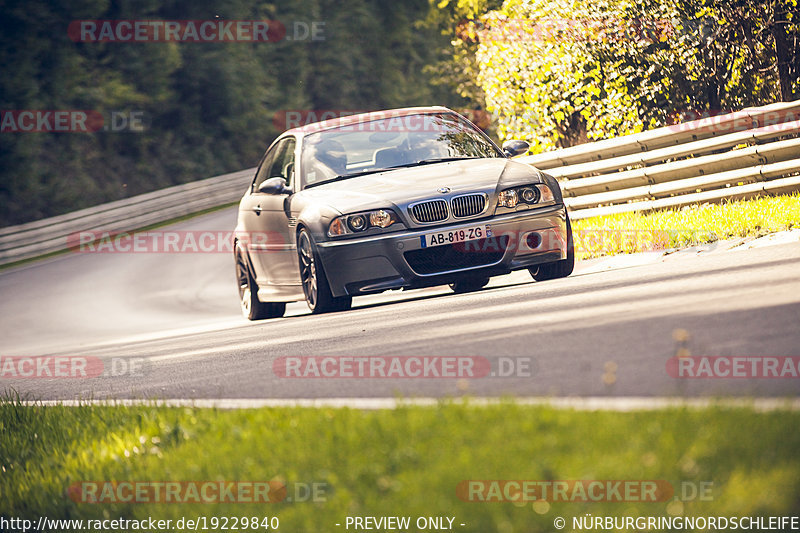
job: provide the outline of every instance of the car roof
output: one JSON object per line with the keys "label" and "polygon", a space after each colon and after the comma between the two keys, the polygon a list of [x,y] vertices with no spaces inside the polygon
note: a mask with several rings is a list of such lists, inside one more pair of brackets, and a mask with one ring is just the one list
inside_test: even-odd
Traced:
{"label": "car roof", "polygon": [[451,109],[440,106],[430,106],[426,107],[411,107],[377,111],[345,116],[308,124],[287,130],[282,136],[292,134],[302,136],[319,131],[386,118],[401,117],[417,114],[427,114],[447,112],[454,113]]}

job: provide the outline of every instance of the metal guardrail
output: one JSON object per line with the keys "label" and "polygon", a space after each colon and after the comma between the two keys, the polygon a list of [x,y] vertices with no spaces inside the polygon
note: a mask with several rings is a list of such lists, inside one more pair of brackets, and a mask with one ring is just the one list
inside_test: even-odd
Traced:
{"label": "metal guardrail", "polygon": [[769,105],[665,127],[633,135],[610,139],[517,159],[550,173],[560,181],[567,205],[574,220],[617,213],[676,207],[699,203],[710,203],[800,190],[800,100]]}
{"label": "metal guardrail", "polygon": [[[516,159],[547,171],[559,179],[573,219],[630,211],[656,209],[800,190],[800,104],[799,100],[759,107],[625,136]],[[54,217],[12,227],[0,228],[0,265],[35,257],[67,248],[68,237],[81,231],[130,231],[238,201],[256,170],[248,169],[153,192]]]}
{"label": "metal guardrail", "polygon": [[66,249],[69,237],[79,232],[96,230],[114,232],[130,231],[238,201],[255,173],[255,168],[240,171],[168,188],[37,221],[15,226],[0,228],[0,264],[6,264]]}

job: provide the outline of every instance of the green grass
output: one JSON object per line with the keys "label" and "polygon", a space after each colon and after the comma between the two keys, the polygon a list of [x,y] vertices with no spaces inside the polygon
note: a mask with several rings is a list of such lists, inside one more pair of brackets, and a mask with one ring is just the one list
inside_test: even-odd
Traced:
{"label": "green grass", "polygon": [[769,233],[800,227],[800,193],[715,204],[706,204],[677,209],[655,211],[648,213],[631,212],[573,221],[577,259],[585,259],[601,256],[683,247],[707,243],[730,238],[763,236]]}
{"label": "green grass", "polygon": [[[279,516],[282,532],[345,531],[334,526],[349,515],[453,516],[467,526],[455,528],[467,532],[553,531],[553,518],[589,514],[600,516],[684,514],[690,516],[786,515],[798,512],[800,489],[800,413],[787,411],[759,413],[747,408],[670,409],[652,412],[584,412],[504,403],[485,407],[446,402],[434,407],[405,406],[395,410],[365,411],[346,409],[269,408],[227,411],[189,408],[98,406],[25,406],[12,399],[0,403],[0,517],[143,518],[176,519],[182,516]],[[326,501],[265,504],[78,504],[67,496],[68,486],[78,481],[143,481],[218,480],[238,481],[285,480],[292,491],[293,483],[327,483]],[[472,479],[551,480],[668,480],[678,491],[681,483],[713,482],[712,501],[641,503],[465,503],[455,494],[459,481]]]}

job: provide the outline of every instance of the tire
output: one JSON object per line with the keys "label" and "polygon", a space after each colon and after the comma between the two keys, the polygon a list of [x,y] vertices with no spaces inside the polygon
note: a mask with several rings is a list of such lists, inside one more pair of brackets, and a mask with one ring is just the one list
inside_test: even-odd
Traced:
{"label": "tire", "polygon": [[240,306],[242,311],[243,316],[249,320],[257,320],[282,317],[285,312],[286,304],[283,302],[261,302],[258,298],[258,288],[250,269],[249,264],[244,251],[238,244],[236,250],[236,275],[239,293]]}
{"label": "tire", "polygon": [[544,264],[529,268],[529,272],[535,281],[544,281],[567,277],[573,272],[575,260],[574,253],[574,247],[571,223],[567,215],[567,258],[562,260]]}
{"label": "tire", "polygon": [[476,291],[486,286],[489,282],[489,277],[478,277],[476,278],[470,278],[462,280],[449,284],[449,286],[456,294],[466,293]]}
{"label": "tire", "polygon": [[321,262],[315,250],[313,240],[309,232],[303,227],[298,236],[298,249],[300,274],[304,294],[309,308],[313,314],[350,310],[352,303],[352,296],[338,297],[333,296]]}

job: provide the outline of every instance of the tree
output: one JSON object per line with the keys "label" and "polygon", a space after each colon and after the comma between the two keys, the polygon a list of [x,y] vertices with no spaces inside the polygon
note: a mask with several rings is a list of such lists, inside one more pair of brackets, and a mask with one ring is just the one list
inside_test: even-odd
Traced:
{"label": "tree", "polygon": [[536,152],[634,132],[671,123],[700,111],[719,112],[796,97],[800,56],[797,0],[775,0],[765,3],[754,0],[635,0],[604,0],[588,3],[572,0],[506,0],[501,7],[474,19],[455,41],[455,57],[473,52],[477,67],[473,78],[485,98],[487,108],[495,114],[500,138],[527,138]]}

